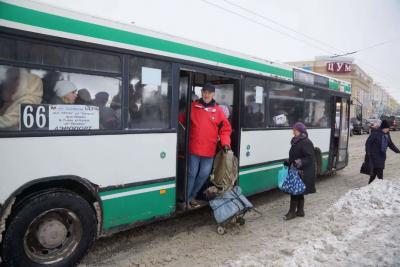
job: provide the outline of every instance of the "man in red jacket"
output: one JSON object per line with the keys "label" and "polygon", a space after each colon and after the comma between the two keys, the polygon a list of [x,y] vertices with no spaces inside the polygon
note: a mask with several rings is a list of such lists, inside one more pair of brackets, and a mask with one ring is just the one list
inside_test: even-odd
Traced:
{"label": "man in red jacket", "polygon": [[231,126],[223,111],[213,98],[215,94],[215,88],[212,84],[208,83],[202,87],[202,98],[196,101],[192,102],[191,107],[189,145],[189,159],[188,182],[188,197],[191,207],[195,207],[199,205],[195,199],[196,195],[205,183],[211,172],[212,167],[218,141],[220,141],[222,148],[226,150],[230,150],[230,136],[232,131]]}

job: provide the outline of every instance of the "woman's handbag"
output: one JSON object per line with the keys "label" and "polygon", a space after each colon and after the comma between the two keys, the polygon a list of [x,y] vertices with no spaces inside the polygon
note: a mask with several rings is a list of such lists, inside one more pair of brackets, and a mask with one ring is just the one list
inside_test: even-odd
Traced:
{"label": "woman's handbag", "polygon": [[279,170],[278,175],[278,187],[281,191],[282,189],[282,187],[283,183],[288,176],[288,168],[285,166],[284,166]]}
{"label": "woman's handbag", "polygon": [[362,165],[360,169],[360,173],[362,174],[371,175],[372,169],[372,165],[369,157],[366,153],[364,161],[362,164]]}
{"label": "woman's handbag", "polygon": [[282,191],[288,193],[292,195],[302,195],[305,191],[306,188],[300,176],[299,170],[292,166],[288,169],[288,174],[282,185]]}

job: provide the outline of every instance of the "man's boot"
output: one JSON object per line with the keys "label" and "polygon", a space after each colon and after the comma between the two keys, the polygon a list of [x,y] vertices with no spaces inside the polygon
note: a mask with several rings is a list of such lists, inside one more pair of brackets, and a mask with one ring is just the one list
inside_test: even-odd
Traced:
{"label": "man's boot", "polygon": [[296,209],[298,205],[298,201],[296,196],[291,196],[290,203],[290,208],[288,212],[284,217],[285,220],[290,220],[295,218],[296,216]]}
{"label": "man's boot", "polygon": [[303,196],[299,198],[297,208],[296,216],[300,217],[304,217],[305,216],[304,207],[304,196]]}

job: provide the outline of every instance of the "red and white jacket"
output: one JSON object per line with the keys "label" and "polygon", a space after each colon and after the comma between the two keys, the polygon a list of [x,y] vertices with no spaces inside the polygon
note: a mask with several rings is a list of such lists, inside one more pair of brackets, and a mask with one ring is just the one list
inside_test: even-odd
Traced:
{"label": "red and white jacket", "polygon": [[[213,100],[211,104],[206,106],[202,104],[201,100],[192,102],[191,107],[190,126],[189,143],[189,153],[195,155],[205,157],[214,157],[218,141],[220,141],[222,147],[226,146],[230,147],[230,139],[232,128],[221,107]],[[185,125],[186,116],[180,115],[179,121]]]}

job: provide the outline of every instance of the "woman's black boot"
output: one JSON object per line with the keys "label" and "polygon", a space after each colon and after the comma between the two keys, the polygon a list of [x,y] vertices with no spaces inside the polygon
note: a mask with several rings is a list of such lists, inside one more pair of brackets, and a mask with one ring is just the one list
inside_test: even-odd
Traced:
{"label": "woman's black boot", "polygon": [[304,217],[305,216],[304,207],[304,196],[303,196],[299,198],[297,207],[296,216],[300,217]]}
{"label": "woman's black boot", "polygon": [[298,205],[298,200],[296,196],[291,196],[290,203],[290,208],[288,212],[284,217],[284,220],[290,220],[295,218],[296,216],[296,209]]}

